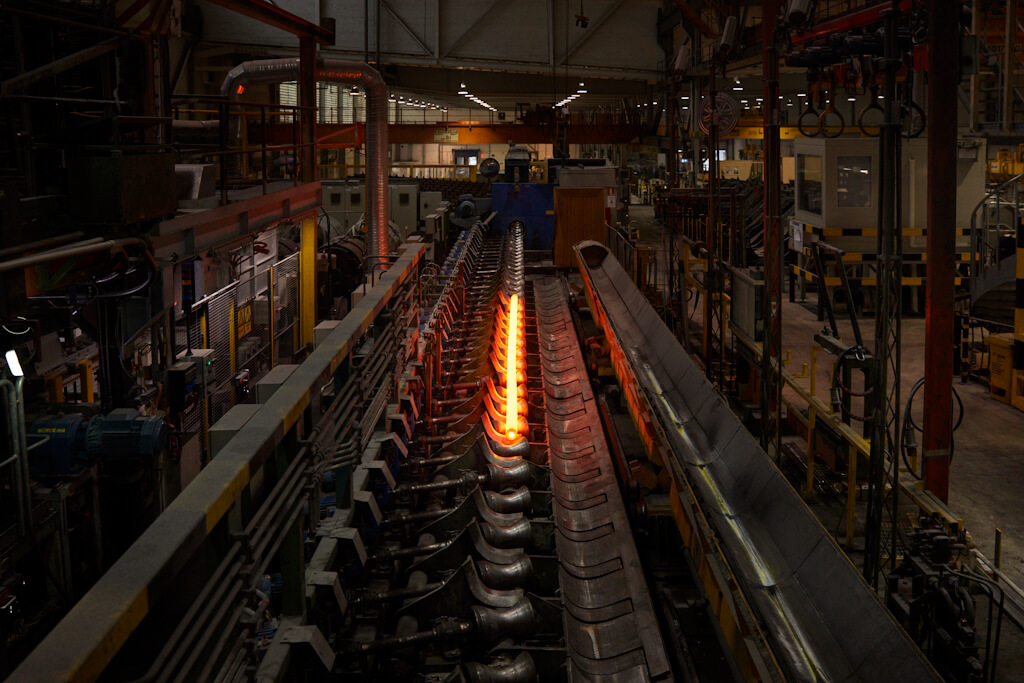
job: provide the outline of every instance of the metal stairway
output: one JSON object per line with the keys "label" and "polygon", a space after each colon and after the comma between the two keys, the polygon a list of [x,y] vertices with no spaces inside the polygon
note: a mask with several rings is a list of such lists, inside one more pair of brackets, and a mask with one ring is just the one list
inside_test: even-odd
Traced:
{"label": "metal stairway", "polygon": [[1012,326],[1014,317],[1016,266],[1016,236],[1024,209],[1021,184],[1024,174],[1012,178],[990,192],[975,208],[971,222],[972,263],[970,284],[972,317]]}
{"label": "metal stairway", "polygon": [[[1021,21],[1021,0],[992,0],[978,4],[978,14],[974,19],[974,32],[978,39],[978,59],[979,65],[977,106],[974,123],[979,131],[994,132],[1024,132],[1024,65],[1021,60],[1024,37],[1024,25]],[[1007,59],[1007,50],[1011,51],[1009,65]],[[1008,32],[1013,35],[1008,41]]]}

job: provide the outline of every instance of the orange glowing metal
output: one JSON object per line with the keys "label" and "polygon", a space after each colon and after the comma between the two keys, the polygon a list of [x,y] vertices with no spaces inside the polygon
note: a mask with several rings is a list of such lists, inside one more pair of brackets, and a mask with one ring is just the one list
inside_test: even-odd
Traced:
{"label": "orange glowing metal", "polygon": [[518,417],[517,413],[518,399],[517,370],[518,298],[518,294],[512,294],[509,306],[507,356],[506,354],[506,401],[505,430],[510,441],[514,440],[517,434],[517,425]]}

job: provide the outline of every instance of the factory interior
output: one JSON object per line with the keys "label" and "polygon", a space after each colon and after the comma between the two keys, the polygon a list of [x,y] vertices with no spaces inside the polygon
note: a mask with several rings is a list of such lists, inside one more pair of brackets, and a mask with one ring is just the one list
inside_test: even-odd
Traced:
{"label": "factory interior", "polygon": [[1014,0],[0,0],[0,254],[0,679],[14,682],[501,683],[1024,681],[1024,6]]}

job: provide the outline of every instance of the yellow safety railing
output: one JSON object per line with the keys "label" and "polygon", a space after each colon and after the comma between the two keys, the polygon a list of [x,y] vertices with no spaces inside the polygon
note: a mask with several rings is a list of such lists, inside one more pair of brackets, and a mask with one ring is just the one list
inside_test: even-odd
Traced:
{"label": "yellow safety railing", "polygon": [[[857,483],[857,464],[858,456],[870,457],[870,442],[834,413],[830,404],[818,398],[816,385],[818,354],[822,347],[813,345],[809,364],[804,364],[799,377],[782,367],[783,386],[791,389],[806,410],[806,416],[794,399],[783,396],[783,403],[789,412],[808,430],[807,475],[803,490],[805,497],[813,497],[813,477],[816,433],[823,421],[850,448],[847,469],[847,496],[845,514],[845,543],[847,550],[853,547],[855,520],[855,508],[859,490]],[[901,494],[907,495],[924,513],[941,518],[946,525],[963,529],[963,518],[955,516],[933,495],[923,490],[923,484],[919,482],[908,484],[905,478],[901,478],[899,483]],[[762,345],[734,332],[734,338],[751,350],[759,362],[762,354]],[[800,380],[804,378],[809,379],[809,388],[805,387]],[[913,458],[910,463],[911,467],[917,466]],[[791,352],[786,355],[791,362],[792,356]],[[834,362],[831,372],[835,372]]]}

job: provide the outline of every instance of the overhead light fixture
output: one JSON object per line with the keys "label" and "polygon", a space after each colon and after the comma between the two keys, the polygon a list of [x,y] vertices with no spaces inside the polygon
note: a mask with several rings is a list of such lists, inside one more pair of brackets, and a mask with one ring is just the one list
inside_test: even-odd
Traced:
{"label": "overhead light fixture", "polygon": [[7,364],[12,376],[19,377],[24,377],[24,374],[16,350],[12,349],[6,352],[5,357]]}
{"label": "overhead light fixture", "polygon": [[806,97],[806,93],[798,93],[798,97],[802,97],[800,98]]}
{"label": "overhead light fixture", "polygon": [[493,107],[488,103],[469,92],[463,82],[459,94],[465,96],[471,101],[486,109],[493,111],[497,111],[497,109]]}
{"label": "overhead light fixture", "polygon": [[735,91],[742,91],[743,89],[742,87],[738,86],[734,86],[733,89]]}

